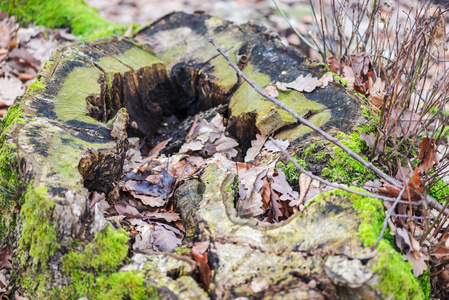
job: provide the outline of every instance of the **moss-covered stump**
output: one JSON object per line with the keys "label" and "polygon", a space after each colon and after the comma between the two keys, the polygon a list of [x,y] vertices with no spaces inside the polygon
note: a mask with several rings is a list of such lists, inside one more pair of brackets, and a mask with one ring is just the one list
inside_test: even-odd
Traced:
{"label": "moss-covered stump", "polygon": [[[20,294],[39,299],[77,299],[86,296],[90,299],[147,299],[156,297],[191,299],[250,297],[261,298],[289,297],[296,298],[384,298],[393,294],[398,299],[420,298],[420,292],[407,264],[383,241],[375,251],[367,248],[377,236],[382,207],[376,200],[330,195],[315,203],[303,214],[296,214],[286,222],[268,226],[237,217],[226,188],[233,178],[211,165],[199,181],[188,181],[176,193],[176,203],[186,227],[188,241],[209,241],[208,262],[213,271],[207,295],[199,283],[198,265],[192,259],[173,253],[150,255],[135,254],[128,265],[128,237],[124,229],[114,230],[97,210],[89,211],[88,189],[116,194],[114,183],[121,175],[127,140],[128,118],[131,130],[151,139],[164,117],[172,115],[182,116],[229,103],[230,127],[245,149],[256,133],[276,133],[278,137],[296,140],[308,133],[291,118],[264,100],[239,79],[207,41],[211,35],[262,88],[277,80],[286,81],[308,73],[319,76],[322,70],[260,29],[252,26],[238,27],[215,17],[177,13],[163,18],[137,35],[146,46],[132,39],[111,37],[63,48],[55,52],[28,93],[20,98],[10,112],[6,141],[2,140],[10,153],[18,152],[22,160],[21,168],[31,179],[21,200],[20,217],[12,240],[14,276]],[[359,105],[336,84],[309,93],[289,92],[281,93],[280,99],[325,129],[346,131],[352,128],[351,120],[358,117]],[[367,212],[375,216],[376,224],[366,224],[362,216]]]}
{"label": "moss-covered stump", "polygon": [[20,115],[9,130],[9,144],[17,147],[26,167],[26,171],[32,179],[20,213],[22,233],[16,238],[19,242],[15,250],[15,265],[19,286],[28,290],[29,295],[56,286],[61,286],[68,283],[61,273],[61,256],[72,249],[74,240],[85,236],[88,240],[106,224],[101,217],[94,218],[88,208],[88,189],[109,192],[114,188],[114,181],[121,177],[127,139],[128,110],[132,115],[132,120],[141,132],[149,135],[153,133],[162,119],[162,110],[169,111],[169,102],[159,96],[159,90],[165,91],[168,78],[165,64],[147,48],[130,39],[112,37],[92,42],[88,42],[57,50],[38,76],[38,80],[26,95],[19,99],[13,111],[20,111]]}
{"label": "moss-covered stump", "polygon": [[[275,133],[275,137],[295,141],[312,132],[311,129],[300,124],[288,113],[277,107],[253,90],[251,86],[238,77],[233,69],[229,67],[225,59],[217,54],[215,47],[208,42],[208,37],[212,37],[217,43],[243,71],[251,79],[262,89],[278,82],[291,82],[300,76],[311,75],[318,79],[326,70],[307,59],[292,48],[283,46],[280,41],[262,27],[244,25],[240,27],[219,18],[197,14],[173,13],[157,21],[150,26],[139,31],[136,38],[155,52],[171,68],[170,75],[179,90],[183,90],[187,101],[178,107],[182,109],[187,108],[193,112],[223,103],[229,103],[230,124],[227,129],[238,139],[244,150],[251,146],[250,141],[255,139],[256,133],[267,135]],[[299,92],[295,90],[279,91],[278,99],[293,109],[300,115],[306,117],[314,124],[326,130],[337,129],[344,132],[352,131],[355,122],[360,112],[360,103],[340,85],[332,83],[324,88],[317,88],[310,92]]]}

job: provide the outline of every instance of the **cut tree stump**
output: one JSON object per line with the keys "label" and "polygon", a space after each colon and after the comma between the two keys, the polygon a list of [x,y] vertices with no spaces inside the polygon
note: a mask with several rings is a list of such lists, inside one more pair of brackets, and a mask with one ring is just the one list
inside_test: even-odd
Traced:
{"label": "cut tree stump", "polygon": [[[210,35],[243,70],[247,75],[263,88],[278,81],[289,82],[301,75],[321,76],[325,71],[259,27],[246,25],[239,27],[221,19],[201,14],[173,13],[141,30],[134,39],[113,37],[77,44],[57,50],[38,77],[45,87],[21,96],[15,107],[23,112],[11,128],[6,144],[17,145],[31,180],[30,185],[22,200],[22,209],[13,245],[14,277],[21,295],[52,299],[84,297],[77,288],[85,283],[89,300],[102,288],[113,291],[118,278],[125,272],[144,281],[148,293],[155,291],[167,299],[289,298],[294,299],[383,299],[391,296],[402,279],[393,277],[394,268],[379,266],[388,251],[393,251],[388,245],[378,251],[364,246],[359,233],[364,209],[354,209],[354,203],[363,200],[354,196],[330,194],[315,202],[304,212],[276,225],[260,225],[256,220],[239,218],[231,204],[230,195],[227,189],[233,178],[213,165],[207,168],[199,180],[189,180],[179,187],[175,196],[176,209],[180,211],[190,241],[209,241],[208,264],[211,269],[211,282],[207,293],[203,289],[196,261],[175,252],[154,254],[135,253],[128,264],[124,258],[119,260],[122,270],[110,269],[110,261],[117,260],[117,253],[97,253],[101,248],[99,235],[109,235],[110,226],[99,211],[89,209],[88,190],[109,192],[109,201],[114,201],[115,181],[121,177],[127,142],[128,118],[131,125],[128,131],[152,138],[157,138],[157,129],[166,116],[175,115],[181,118],[221,105],[228,105],[229,129],[238,139],[245,151],[258,132],[298,142],[311,132],[287,114],[265,100],[240,79],[208,41]],[[329,132],[339,131],[350,132],[360,114],[359,102],[336,83],[306,93],[292,91],[280,93],[279,99]],[[109,259],[90,266],[89,271],[99,275],[84,282],[64,268],[76,253],[91,253]],[[414,282],[402,290],[404,295],[420,297]],[[172,134],[182,139],[188,129],[187,124]],[[373,203],[366,206],[384,209],[379,201]],[[127,286],[127,297],[131,297],[134,286]],[[79,265],[88,264],[79,258]],[[410,268],[406,263],[399,268]]]}

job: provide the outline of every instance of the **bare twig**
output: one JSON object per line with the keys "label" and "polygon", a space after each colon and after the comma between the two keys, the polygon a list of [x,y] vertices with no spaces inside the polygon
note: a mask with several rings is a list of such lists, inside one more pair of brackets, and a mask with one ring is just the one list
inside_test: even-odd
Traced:
{"label": "bare twig", "polygon": [[389,210],[384,220],[383,225],[381,232],[374,245],[374,249],[378,244],[382,238],[384,234],[387,227],[389,218],[390,218],[394,211],[405,190],[406,190],[406,186],[404,186],[392,206]]}

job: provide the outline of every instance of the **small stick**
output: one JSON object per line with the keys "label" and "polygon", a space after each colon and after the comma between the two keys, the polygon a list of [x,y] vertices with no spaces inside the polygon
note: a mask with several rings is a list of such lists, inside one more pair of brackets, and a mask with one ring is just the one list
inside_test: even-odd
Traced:
{"label": "small stick", "polygon": [[386,230],[388,223],[388,221],[397,205],[402,196],[402,195],[406,189],[406,187],[404,186],[392,206],[389,210],[384,220],[383,225],[381,232],[374,245],[374,247],[375,249],[382,238]]}

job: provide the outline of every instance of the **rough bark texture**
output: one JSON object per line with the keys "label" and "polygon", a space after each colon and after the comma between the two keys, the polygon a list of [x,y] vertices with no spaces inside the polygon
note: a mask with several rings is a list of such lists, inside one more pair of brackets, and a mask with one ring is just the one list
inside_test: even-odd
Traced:
{"label": "rough bark texture", "polygon": [[[177,13],[165,17],[139,33],[137,38],[157,54],[132,39],[112,37],[59,49],[52,57],[50,66],[40,72],[40,81],[46,86],[23,96],[18,102],[23,122],[17,122],[10,133],[10,141],[16,141],[29,173],[33,179],[24,199],[16,242],[13,248],[16,281],[25,295],[57,299],[75,295],[80,284],[76,273],[61,269],[79,256],[78,263],[100,274],[117,258],[112,249],[106,266],[90,266],[84,258],[92,254],[95,261],[101,244],[100,237],[112,234],[106,229],[98,233],[107,224],[100,214],[88,210],[88,188],[108,192],[114,188],[114,180],[120,177],[127,143],[126,128],[129,114],[131,129],[149,137],[157,135],[157,127],[164,118],[174,113],[180,117],[223,104],[229,106],[230,128],[246,148],[256,133],[275,133],[279,137],[297,140],[309,133],[288,116],[253,92],[247,84],[243,84],[225,61],[206,40],[211,35],[238,63],[244,54],[250,59],[242,66],[247,74],[263,87],[278,80],[291,81],[301,74],[320,75],[321,70],[259,28],[249,26],[239,27],[215,17]],[[237,297],[315,299],[337,298],[362,299],[388,297],[377,284],[383,280],[375,270],[380,254],[364,247],[358,236],[360,213],[355,211],[348,197],[330,196],[312,205],[305,214],[297,214],[279,225],[267,226],[237,217],[226,188],[233,179],[212,165],[204,173],[200,181],[187,181],[176,193],[176,209],[181,213],[187,232],[186,244],[194,239],[210,242],[209,263],[213,271],[209,295],[199,286],[196,262],[173,252],[154,255],[135,254],[131,262],[117,273],[102,275],[102,285],[89,286],[88,291],[93,293],[106,284],[107,290],[115,290],[111,280],[124,272],[129,272],[155,289],[165,298],[200,299],[229,299]],[[309,119],[328,129],[351,130],[351,121],[359,116],[359,107],[354,99],[346,95],[342,87],[331,85],[311,93],[287,92],[279,97],[302,114],[319,111]],[[188,126],[182,126],[176,134],[182,137]],[[115,243],[105,249],[121,247]],[[80,245],[95,243],[94,247]]]}

